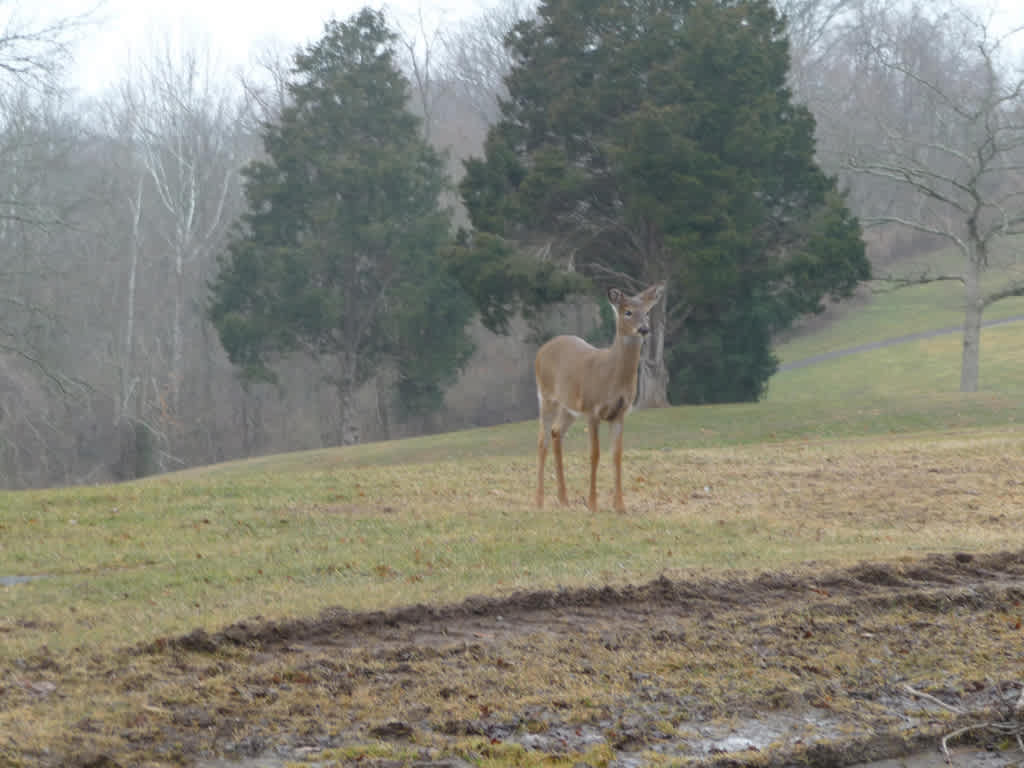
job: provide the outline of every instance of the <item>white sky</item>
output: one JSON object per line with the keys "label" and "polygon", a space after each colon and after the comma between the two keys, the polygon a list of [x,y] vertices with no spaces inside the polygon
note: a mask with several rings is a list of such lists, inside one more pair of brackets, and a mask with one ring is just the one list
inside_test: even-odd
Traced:
{"label": "white sky", "polygon": [[[71,81],[85,92],[98,92],[120,80],[133,56],[144,56],[151,43],[167,35],[178,43],[195,41],[201,48],[207,45],[214,61],[229,72],[245,67],[260,48],[273,44],[288,52],[319,37],[325,21],[333,17],[345,19],[365,5],[384,8],[391,18],[401,18],[413,30],[420,7],[429,30],[442,21],[451,22],[502,1],[498,0],[0,0],[0,7],[28,9],[31,15],[73,15],[100,4],[99,23],[83,32]],[[993,9],[995,26],[1003,29],[1024,26],[1024,2],[1020,0],[972,0],[976,7]],[[1017,38],[1024,41],[1023,32]]]}
{"label": "white sky", "polygon": [[18,11],[23,17],[38,18],[73,16],[98,7],[93,16],[98,21],[81,32],[71,78],[75,86],[87,92],[99,92],[120,80],[132,57],[144,57],[153,42],[169,36],[171,41],[182,43],[195,42],[201,51],[208,47],[214,62],[230,71],[245,67],[259,50],[269,45],[291,53],[295,48],[320,38],[325,22],[331,18],[346,19],[366,5],[385,10],[390,19],[399,19],[403,26],[413,31],[421,5],[427,30],[432,30],[443,20],[450,22],[473,14],[497,1],[479,2],[470,0],[303,0],[0,0],[0,6],[11,2],[23,10],[39,3],[46,10]]}

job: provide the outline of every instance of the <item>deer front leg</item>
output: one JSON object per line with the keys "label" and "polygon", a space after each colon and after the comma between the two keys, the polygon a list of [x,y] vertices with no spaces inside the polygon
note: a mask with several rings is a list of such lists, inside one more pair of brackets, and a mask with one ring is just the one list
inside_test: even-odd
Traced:
{"label": "deer front leg", "polygon": [[597,479],[597,472],[600,455],[599,432],[600,424],[600,420],[595,418],[590,418],[588,427],[590,439],[590,484],[588,506],[593,513],[598,512],[597,491],[596,485]]}
{"label": "deer front leg", "polygon": [[538,457],[537,486],[535,502],[538,508],[543,508],[544,488],[544,472],[547,450],[552,438],[551,428],[554,417],[555,408],[541,400],[540,405],[538,442]]}
{"label": "deer front leg", "polygon": [[613,502],[615,510],[620,513],[625,513],[625,507],[622,492],[622,463],[623,441],[623,422],[621,419],[616,421],[611,422],[610,428],[613,444],[612,453],[614,472],[614,497]]}
{"label": "deer front leg", "polygon": [[553,450],[559,501],[563,506],[568,504],[564,475],[562,448],[562,433],[558,431],[557,427],[552,430]]}

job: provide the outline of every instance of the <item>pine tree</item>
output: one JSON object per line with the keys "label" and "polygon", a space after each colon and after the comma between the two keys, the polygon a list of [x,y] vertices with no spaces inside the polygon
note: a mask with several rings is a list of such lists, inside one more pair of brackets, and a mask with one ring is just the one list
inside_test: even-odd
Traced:
{"label": "pine tree", "polygon": [[667,315],[657,308],[642,370],[640,402],[646,405],[666,404],[668,394],[681,403],[760,398],[777,363],[770,350],[771,336],[805,312],[818,311],[823,296],[845,297],[870,273],[858,224],[814,159],[814,119],[806,108],[794,104],[786,83],[789,55],[784,25],[769,0],[543,0],[534,19],[519,23],[507,40],[516,62],[506,81],[510,97],[502,104],[502,118],[488,134],[483,158],[469,160],[460,189],[476,230],[510,240],[546,239],[593,278],[630,288],[668,279]]}
{"label": "pine tree", "polygon": [[386,358],[397,361],[399,402],[409,410],[438,405],[443,387],[472,351],[465,329],[472,307],[467,297],[442,268],[441,256],[449,234],[450,212],[439,207],[445,180],[441,157],[421,138],[419,120],[407,110],[409,84],[395,63],[394,37],[380,13],[366,8],[346,22],[329,22],[321,39],[296,55],[289,103],[277,123],[264,126],[265,159],[251,163],[244,172],[248,210],[222,258],[219,274],[212,285],[210,316],[232,361],[250,378],[273,378],[273,365],[286,355],[302,352],[333,361],[331,380],[338,390],[343,444],[358,441],[353,395]]}

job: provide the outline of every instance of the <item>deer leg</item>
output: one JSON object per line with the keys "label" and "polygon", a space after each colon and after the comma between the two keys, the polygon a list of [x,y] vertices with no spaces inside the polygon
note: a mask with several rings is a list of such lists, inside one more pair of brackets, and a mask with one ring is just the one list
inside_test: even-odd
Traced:
{"label": "deer leg", "polygon": [[593,513],[598,512],[596,481],[597,483],[597,472],[600,455],[600,447],[599,438],[600,420],[596,418],[590,418],[588,427],[590,439],[590,486],[589,491],[588,506]]}
{"label": "deer leg", "polygon": [[622,463],[623,441],[623,421],[619,419],[610,423],[610,431],[613,444],[612,453],[614,472],[614,494],[613,503],[615,511],[622,513],[626,512],[622,492]]}
{"label": "deer leg", "polygon": [[563,408],[559,412],[551,431],[553,442],[553,450],[558,488],[558,499],[561,504],[567,505],[568,501],[564,476],[562,448],[562,439],[575,419],[568,411]]}
{"label": "deer leg", "polygon": [[535,503],[538,508],[543,508],[544,488],[544,468],[548,447],[551,442],[552,436],[551,428],[557,408],[556,404],[545,401],[541,398],[540,403],[538,445],[538,461],[537,486]]}

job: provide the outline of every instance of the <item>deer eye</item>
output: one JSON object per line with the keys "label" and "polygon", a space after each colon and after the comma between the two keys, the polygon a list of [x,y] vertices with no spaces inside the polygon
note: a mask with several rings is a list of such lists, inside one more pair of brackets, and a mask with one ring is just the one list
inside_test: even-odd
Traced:
{"label": "deer eye", "polygon": [[624,313],[625,317],[632,317],[633,313],[632,310],[627,309]]}

